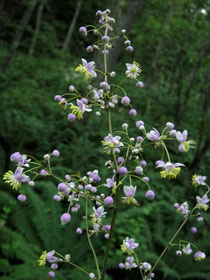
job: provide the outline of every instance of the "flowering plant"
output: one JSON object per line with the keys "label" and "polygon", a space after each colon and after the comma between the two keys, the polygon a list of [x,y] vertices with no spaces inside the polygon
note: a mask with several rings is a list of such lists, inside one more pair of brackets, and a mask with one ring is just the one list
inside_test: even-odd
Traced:
{"label": "flowering plant", "polygon": [[[155,162],[156,168],[161,168],[160,176],[165,179],[175,179],[179,174],[184,164],[180,163],[172,163],[167,146],[170,141],[179,141],[178,151],[185,153],[196,143],[192,140],[187,141],[187,129],[182,132],[174,130],[174,123],[168,122],[161,133],[155,127],[148,133],[143,120],[136,121],[136,128],[141,135],[134,137],[130,134],[128,124],[123,122],[121,130],[114,130],[112,126],[111,111],[120,103],[128,108],[130,117],[137,117],[137,110],[131,105],[131,101],[121,83],[115,84],[109,81],[116,75],[115,71],[110,72],[107,68],[107,56],[113,45],[112,42],[116,37],[107,36],[113,30],[112,25],[115,21],[110,15],[110,9],[103,11],[97,11],[96,15],[99,16],[99,27],[92,26],[80,27],[79,31],[85,36],[91,31],[97,37],[97,41],[92,45],[87,47],[87,52],[102,51],[104,59],[104,71],[99,70],[94,61],[87,62],[84,58],[81,63],[75,70],[83,74],[86,80],[93,79],[101,74],[102,80],[97,87],[88,84],[86,93],[82,94],[71,84],[69,88],[69,93],[55,96],[55,101],[65,110],[70,110],[67,117],[70,122],[83,118],[86,113],[95,113],[98,117],[106,113],[108,121],[108,130],[101,141],[104,151],[110,158],[105,164],[111,175],[101,183],[102,179],[98,170],[90,170],[82,176],[75,174],[66,174],[64,179],[54,174],[51,165],[52,157],[57,158],[61,155],[58,149],[44,155],[42,160],[16,152],[11,155],[10,159],[16,166],[16,170],[6,172],[3,179],[17,191],[21,193],[17,197],[20,202],[26,201],[25,188],[35,185],[35,180],[40,176],[46,176],[54,178],[58,184],[58,191],[52,198],[56,201],[68,201],[68,209],[60,216],[60,221],[63,226],[68,226],[71,220],[71,216],[79,211],[81,200],[85,200],[85,209],[84,222],[87,239],[91,249],[95,263],[96,273],[84,269],[73,262],[69,252],[64,256],[54,250],[48,251],[43,251],[38,262],[40,266],[50,264],[51,269],[48,274],[50,278],[54,278],[60,263],[68,263],[92,279],[104,280],[110,249],[120,202],[124,203],[131,207],[139,207],[141,203],[134,198],[140,187],[145,187],[145,198],[152,201],[155,197],[155,191],[153,186],[151,190],[150,180],[145,171],[147,164],[145,157],[145,151],[149,148],[162,148],[162,157]],[[129,270],[137,268],[139,269],[141,279],[148,280],[155,277],[154,272],[158,264],[170,246],[178,246],[177,256],[193,254],[192,245],[196,250],[193,258],[197,261],[205,259],[205,253],[200,251],[193,243],[184,240],[174,243],[177,236],[189,219],[196,216],[199,222],[204,221],[197,209],[207,211],[209,202],[208,195],[210,189],[206,182],[206,176],[194,175],[191,183],[196,186],[201,186],[207,190],[202,197],[196,196],[196,204],[191,210],[187,201],[180,204],[176,203],[174,205],[178,213],[184,215],[184,220],[156,261],[153,265],[145,261],[140,261],[135,249],[142,246],[131,237],[126,236],[121,247],[122,252],[126,254],[125,262],[119,264],[119,268]],[[144,85],[138,78],[142,70],[140,64],[134,61],[133,63],[126,63],[125,77],[136,81],[137,88],[142,89]],[[99,263],[92,241],[102,231],[107,242],[103,264]],[[127,53],[134,52],[131,42],[126,35],[126,30],[122,30],[118,37],[124,39]],[[111,215],[111,226],[105,223],[107,215]],[[78,227],[75,234],[82,235],[84,230]],[[99,193],[104,188],[109,194]],[[192,227],[191,232],[197,232],[196,227]],[[91,203],[91,214],[88,207]]]}

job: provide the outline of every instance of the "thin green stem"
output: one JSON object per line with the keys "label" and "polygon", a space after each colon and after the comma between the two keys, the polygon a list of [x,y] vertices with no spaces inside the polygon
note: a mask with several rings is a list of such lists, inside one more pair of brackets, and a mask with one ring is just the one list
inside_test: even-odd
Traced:
{"label": "thin green stem", "polygon": [[140,267],[140,263],[137,255],[134,251],[134,255],[139,269],[141,274],[142,279],[144,279],[143,273],[141,268]]}
{"label": "thin green stem", "polygon": [[169,153],[168,152],[167,148],[164,142],[165,141],[161,141],[162,145],[164,148],[169,162],[171,162]]}
{"label": "thin green stem", "polygon": [[99,280],[100,278],[101,280],[101,276],[99,267],[97,257],[91,241],[90,239],[88,225],[88,199],[86,199],[86,209],[85,214],[86,226],[86,230],[88,242],[92,251],[94,258],[97,270]]}

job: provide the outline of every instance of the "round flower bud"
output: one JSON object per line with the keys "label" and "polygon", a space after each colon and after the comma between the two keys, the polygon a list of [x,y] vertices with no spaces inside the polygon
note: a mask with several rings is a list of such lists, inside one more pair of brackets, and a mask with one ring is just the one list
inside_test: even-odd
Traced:
{"label": "round flower bud", "polygon": [[149,177],[143,177],[142,180],[146,182],[149,182],[150,178],[149,180]]}
{"label": "round flower bud", "polygon": [[176,137],[177,131],[175,130],[171,130],[170,133],[171,138],[172,137]]}
{"label": "round flower bud", "polygon": [[98,111],[96,111],[96,116],[101,116],[101,113]]}
{"label": "round flower bud", "polygon": [[124,34],[127,32],[125,31],[127,30],[123,29],[120,31]]}
{"label": "round flower bud", "polygon": [[60,218],[62,226],[63,225],[64,225],[70,222],[71,218],[70,214],[69,213],[66,213],[62,214]]}
{"label": "round flower bud", "polygon": [[129,40],[127,40],[123,43],[126,45],[130,45],[131,43],[131,41]]}
{"label": "round flower bud", "polygon": [[67,185],[63,183],[59,183],[58,186],[58,190],[61,192],[65,192],[68,188],[68,186]]}
{"label": "round flower bud", "polygon": [[145,160],[141,160],[143,161],[140,161],[140,165],[144,167],[147,166],[147,162]]}
{"label": "round flower bud", "polygon": [[86,190],[89,191],[91,190],[92,186],[91,184],[87,184],[85,187]]}
{"label": "round flower bud", "polygon": [[87,52],[92,53],[94,49],[93,48],[92,46],[88,46],[86,49]]}
{"label": "round flower bud", "polygon": [[144,122],[141,120],[136,122],[136,127],[139,128],[141,127],[139,126],[144,126]]}
{"label": "round flower bud", "polygon": [[119,167],[118,173],[121,175],[126,175],[128,172],[127,168],[123,166]]}
{"label": "round flower bud", "polygon": [[132,46],[128,46],[126,49],[126,50],[128,53],[132,53],[134,49]]}
{"label": "round flower bud", "polygon": [[54,270],[58,269],[58,265],[55,263],[54,262],[51,266],[51,269],[55,269]]}
{"label": "round flower bud", "polygon": [[93,186],[93,188],[92,186],[90,190],[92,193],[96,193],[97,192],[97,188]]}
{"label": "round flower bud", "polygon": [[197,232],[197,228],[195,227],[191,227],[191,231],[192,233],[196,233]]}
{"label": "round flower bud", "polygon": [[99,10],[96,12],[96,16],[101,16],[103,14],[101,10]]}
{"label": "round flower bud", "polygon": [[26,196],[22,194],[20,194],[20,196],[19,194],[17,198],[18,200],[18,201],[22,202],[26,201]]}
{"label": "round flower bud", "polygon": [[181,256],[182,254],[183,253],[179,250],[177,250],[176,253],[177,256]]}
{"label": "round flower bud", "polygon": [[33,181],[29,181],[28,185],[32,186],[32,188],[35,184],[35,182]]}
{"label": "round flower bud", "polygon": [[109,233],[107,233],[103,236],[107,239],[109,239]]}
{"label": "round flower bud", "polygon": [[174,208],[178,209],[179,207],[179,203],[174,203]]}
{"label": "round flower bud", "polygon": [[77,116],[72,113],[69,113],[68,116],[68,120],[71,122],[75,121],[76,117]]}
{"label": "round flower bud", "polygon": [[105,205],[112,205],[114,203],[114,199],[110,196],[107,196],[104,200]]}
{"label": "round flower bud", "polygon": [[45,176],[47,176],[49,173],[44,169],[43,168],[40,172],[40,175]]}
{"label": "round flower bud", "polygon": [[153,273],[149,274],[150,279],[151,278],[154,278],[156,276],[154,275],[156,274]]}
{"label": "round flower bud", "polygon": [[124,269],[125,267],[126,266],[122,263],[120,263],[119,266],[120,269]]}
{"label": "round flower bud", "polygon": [[71,176],[68,174],[66,174],[65,177],[66,180],[69,181],[71,180]]}
{"label": "round flower bud", "polygon": [[48,274],[50,278],[54,278],[55,277],[55,273],[52,271],[51,270]]}
{"label": "round flower bud", "polygon": [[157,160],[155,163],[155,165],[158,165],[163,164],[165,163],[161,160]]}
{"label": "round flower bud", "polygon": [[72,92],[75,90],[75,87],[72,85],[69,86],[69,91]]}
{"label": "round flower bud", "polygon": [[129,115],[134,116],[138,115],[137,114],[137,111],[135,109],[131,109],[129,112]]}
{"label": "round flower bud", "polygon": [[110,77],[115,77],[116,76],[116,72],[112,71],[110,74]]}
{"label": "round flower bud", "polygon": [[106,43],[108,43],[110,39],[110,37],[108,36],[102,36],[102,41]]}
{"label": "round flower bud", "polygon": [[152,190],[148,190],[145,195],[148,200],[153,200],[155,196],[155,194]]}
{"label": "round flower bud", "polygon": [[87,31],[86,27],[83,26],[79,28],[79,32],[84,36],[87,36]]}
{"label": "round flower bud", "polygon": [[53,150],[52,155],[57,158],[58,157],[60,156],[60,152],[57,150]]}
{"label": "round flower bud", "polygon": [[50,159],[50,155],[48,154],[46,154],[42,157],[45,159]]}
{"label": "round flower bud", "polygon": [[136,139],[137,139],[137,142],[142,142],[143,141],[143,137],[142,136],[138,136]]}
{"label": "round flower bud", "polygon": [[103,231],[110,231],[111,227],[111,225],[104,225],[102,228]]}
{"label": "round flower bud", "polygon": [[110,87],[108,83],[106,82],[101,82],[100,84],[100,88],[104,89],[105,90],[110,90]]}
{"label": "round flower bud", "polygon": [[143,172],[143,168],[141,166],[137,166],[135,170],[135,171],[137,175],[141,175]]}
{"label": "round flower bud", "polygon": [[90,279],[94,279],[95,278],[95,274],[91,272],[89,275]]}
{"label": "round flower bud", "polygon": [[139,80],[136,84],[136,87],[141,88],[145,87],[144,86],[144,83],[140,81]]}
{"label": "round flower bud", "polygon": [[61,102],[62,98],[60,95],[56,95],[54,98],[54,99],[57,103]]}
{"label": "round flower bud", "polygon": [[121,103],[126,106],[130,104],[130,98],[128,96],[124,96],[121,100]]}
{"label": "round flower bud", "polygon": [[169,130],[173,130],[174,126],[175,125],[171,122],[167,122],[166,125],[166,126]]}
{"label": "round flower bud", "polygon": [[77,234],[80,235],[83,233],[82,229],[81,228],[77,228],[76,231]]}
{"label": "round flower bud", "polygon": [[128,128],[128,124],[126,123],[125,122],[122,126],[122,128],[126,130]]}
{"label": "round flower bud", "polygon": [[115,153],[119,154],[120,153],[120,149],[118,148],[116,148],[114,149]]}
{"label": "round flower bud", "polygon": [[57,201],[61,201],[61,197],[59,195],[55,195],[54,194],[53,199]]}
{"label": "round flower bud", "polygon": [[117,160],[117,163],[121,164],[126,160],[122,157],[119,157]]}
{"label": "round flower bud", "polygon": [[201,216],[197,218],[198,222],[202,222],[203,220],[203,216],[202,218]]}
{"label": "round flower bud", "polygon": [[86,98],[82,98],[81,100],[82,102],[83,103],[87,105],[88,104],[88,100]]}

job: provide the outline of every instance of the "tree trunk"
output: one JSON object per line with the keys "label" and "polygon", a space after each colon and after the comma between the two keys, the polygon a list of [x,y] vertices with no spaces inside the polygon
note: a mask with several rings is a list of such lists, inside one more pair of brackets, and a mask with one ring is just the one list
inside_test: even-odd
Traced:
{"label": "tree trunk", "polygon": [[181,106],[180,105],[176,120],[176,125],[179,125],[180,122],[183,114],[186,108],[189,98],[191,90],[193,87],[195,81],[195,77],[200,66],[202,60],[205,56],[207,53],[210,46],[210,34],[206,43],[202,48],[198,56],[198,59],[190,75],[189,83],[187,88],[185,92],[184,99]]}
{"label": "tree trunk", "polygon": [[8,67],[9,67],[17,49],[19,45],[26,28],[27,25],[31,17],[31,16],[36,4],[37,4],[38,0],[32,0],[29,5],[28,9],[25,12],[23,16],[19,27],[17,31],[16,32],[15,36],[10,49],[9,53],[4,62],[1,69],[3,73]]}
{"label": "tree trunk", "polygon": [[36,24],[34,33],[31,44],[30,46],[28,55],[30,59],[33,56],[34,50],[36,46],[37,41],[40,28],[41,19],[44,6],[44,1],[42,0],[40,0],[40,2],[37,13]]}
{"label": "tree trunk", "polygon": [[83,2],[83,0],[79,0],[77,3],[76,9],[72,20],[69,27],[67,35],[62,47],[62,51],[65,52],[70,44],[71,43],[71,39],[72,35],[75,25],[76,21],[78,17],[82,2]]}

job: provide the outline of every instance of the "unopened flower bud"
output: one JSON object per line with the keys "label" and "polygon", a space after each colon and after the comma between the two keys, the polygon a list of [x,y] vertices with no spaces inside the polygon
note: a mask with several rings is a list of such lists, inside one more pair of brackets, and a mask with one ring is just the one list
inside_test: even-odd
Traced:
{"label": "unopened flower bud", "polygon": [[92,46],[88,46],[86,49],[87,52],[92,53],[94,49],[93,48]]}
{"label": "unopened flower bud", "polygon": [[77,116],[72,113],[71,113],[69,114],[68,115],[68,120],[71,122],[75,121],[76,117]]}
{"label": "unopened flower bud", "polygon": [[54,278],[55,276],[55,272],[51,271],[49,271],[48,275],[50,278]]}
{"label": "unopened flower bud", "polygon": [[57,158],[58,157],[60,156],[60,152],[57,150],[53,150],[52,155]]}
{"label": "unopened flower bud", "polygon": [[173,130],[174,126],[175,125],[171,122],[167,122],[166,125],[166,126],[169,130]]}
{"label": "unopened flower bud", "polygon": [[132,53],[134,49],[132,46],[128,46],[126,49],[126,50],[128,53]]}
{"label": "unopened flower bud", "polygon": [[83,233],[82,229],[81,228],[77,228],[76,231],[77,234],[80,235]]}
{"label": "unopened flower bud", "polygon": [[122,126],[123,129],[127,130],[128,126],[127,122],[126,124],[125,122]]}
{"label": "unopened flower bud", "polygon": [[20,196],[19,194],[17,198],[18,200],[18,201],[22,202],[26,201],[26,196],[24,194],[20,194]]}
{"label": "unopened flower bud", "polygon": [[75,90],[75,87],[72,85],[69,86],[69,91],[72,92]]}
{"label": "unopened flower bud", "polygon": [[115,77],[116,76],[116,72],[112,71],[110,74],[110,77]]}
{"label": "unopened flower bud", "polygon": [[130,98],[128,96],[124,96],[121,100],[121,103],[126,106],[128,106],[130,103]]}
{"label": "unopened flower bud", "polygon": [[145,195],[148,200],[153,200],[155,196],[155,195],[154,191],[150,190],[148,190]]}
{"label": "unopened flower bud", "polygon": [[79,28],[79,32],[84,36],[87,36],[87,31],[86,27],[83,26]]}
{"label": "unopened flower bud", "polygon": [[64,225],[70,222],[71,218],[70,214],[69,213],[66,213],[62,214],[60,218],[62,226],[63,225]]}
{"label": "unopened flower bud", "polygon": [[107,196],[104,200],[104,204],[107,205],[112,205],[114,202],[114,200],[111,196]]}
{"label": "unopened flower bud", "polygon": [[135,109],[131,109],[129,112],[129,115],[134,116],[138,115],[137,114],[137,111]]}
{"label": "unopened flower bud", "polygon": [[54,98],[54,99],[57,103],[61,102],[62,98],[60,95],[56,95]]}

